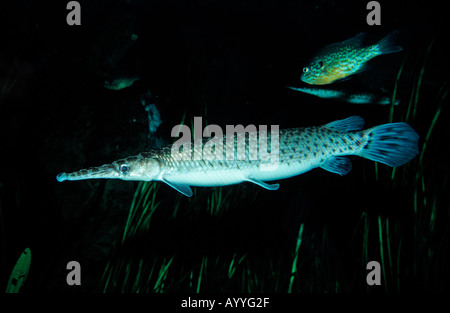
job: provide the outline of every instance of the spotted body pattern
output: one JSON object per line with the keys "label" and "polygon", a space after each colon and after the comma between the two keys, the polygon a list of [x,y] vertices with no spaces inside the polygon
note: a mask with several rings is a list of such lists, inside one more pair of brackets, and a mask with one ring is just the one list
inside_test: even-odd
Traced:
{"label": "spotted body pattern", "polygon": [[[208,149],[192,149],[191,160],[178,160],[171,155],[169,149],[161,150],[155,154],[162,164],[165,178],[195,186],[220,186],[245,181],[249,178],[258,181],[268,181],[282,179],[301,174],[315,167],[321,166],[327,160],[335,156],[353,154],[361,149],[365,140],[362,132],[344,132],[325,127],[308,127],[304,128],[286,129],[274,134],[270,132],[258,132],[257,137],[267,137],[267,146],[262,148],[258,143],[257,153],[251,153],[248,136],[245,140],[245,157],[239,159],[236,152],[231,160],[226,159],[226,143],[224,139],[224,147],[223,158],[217,159]],[[278,151],[276,159],[268,159],[261,156],[261,149],[266,149],[270,152]],[[235,137],[233,150],[237,152],[237,144],[242,133]],[[266,170],[262,169],[265,165],[268,169],[272,163],[274,170]],[[273,135],[279,136],[277,141],[271,139]],[[201,156],[203,150],[203,158]]]}
{"label": "spotted body pattern", "polygon": [[[401,166],[418,154],[418,135],[407,123],[396,123],[386,124],[363,130],[364,120],[356,115],[345,119],[332,122],[322,126],[282,130],[276,133],[262,132],[258,133],[259,137],[267,137],[267,146],[262,146],[258,140],[258,150],[251,149],[250,133],[245,142],[245,155],[239,155],[239,137],[246,138],[245,132],[234,136],[233,155],[230,159],[217,157],[214,149],[205,149],[207,142],[198,145],[192,144],[188,150],[188,158],[175,157],[171,146],[147,152],[98,167],[81,170],[71,173],[62,173],[57,176],[57,181],[105,178],[114,178],[126,180],[162,181],[189,197],[193,194],[190,186],[223,186],[249,181],[269,190],[277,190],[280,184],[268,184],[264,182],[292,177],[318,167],[342,175],[347,174],[351,169],[351,162],[345,155],[356,155],[392,166]],[[265,148],[270,154],[270,158],[263,154]],[[226,137],[217,141],[226,144]],[[227,156],[225,146],[223,156]]]}
{"label": "spotted body pattern", "polygon": [[303,68],[303,72],[301,76],[301,80],[306,83],[316,85],[324,85],[348,78],[350,76],[361,72],[365,70],[367,62],[373,58],[384,54],[393,53],[401,51],[402,47],[393,44],[394,40],[397,36],[398,31],[394,31],[374,45],[362,47],[362,42],[366,33],[361,33],[345,41],[331,44],[321,49],[312,57],[307,66]]}

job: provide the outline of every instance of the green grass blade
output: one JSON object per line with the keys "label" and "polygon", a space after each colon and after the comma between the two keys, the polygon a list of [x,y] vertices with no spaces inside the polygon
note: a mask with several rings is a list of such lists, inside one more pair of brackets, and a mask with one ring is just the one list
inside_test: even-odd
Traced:
{"label": "green grass blade", "polygon": [[381,218],[382,217],[378,216],[378,220],[379,236],[380,253],[381,259],[381,263],[383,275],[385,290],[387,293],[388,289],[388,283],[386,277],[386,269],[384,255],[383,241],[382,230],[382,223]]}
{"label": "green grass blade", "polygon": [[304,226],[303,222],[300,226],[296,244],[295,255],[292,264],[291,272],[290,281],[288,289],[288,293],[292,293],[292,289],[296,273],[297,273],[297,263],[299,251],[302,239],[302,235]]}
{"label": "green grass blade", "polygon": [[6,293],[20,293],[21,289],[26,281],[30,267],[31,263],[31,250],[27,247],[22,253],[18,259],[10,275],[6,288]]}

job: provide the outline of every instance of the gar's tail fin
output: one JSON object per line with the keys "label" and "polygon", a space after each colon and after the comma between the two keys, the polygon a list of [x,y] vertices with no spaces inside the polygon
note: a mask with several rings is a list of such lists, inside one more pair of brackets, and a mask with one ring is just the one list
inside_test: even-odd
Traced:
{"label": "gar's tail fin", "polygon": [[415,157],[418,153],[418,143],[419,135],[406,123],[400,122],[381,125],[365,130],[366,134],[369,138],[368,142],[358,154],[360,156],[368,159],[386,164],[393,167],[401,166]]}
{"label": "gar's tail fin", "polygon": [[376,46],[377,46],[380,55],[381,54],[386,54],[399,52],[403,50],[403,48],[395,43],[398,36],[399,32],[398,30],[392,32],[388,35],[380,40]]}

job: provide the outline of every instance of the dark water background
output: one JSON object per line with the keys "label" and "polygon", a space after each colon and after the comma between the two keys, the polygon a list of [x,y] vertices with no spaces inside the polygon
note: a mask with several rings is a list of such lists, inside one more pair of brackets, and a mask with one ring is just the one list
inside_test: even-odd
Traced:
{"label": "dark water background", "polygon": [[[363,31],[368,32],[368,42],[375,42],[397,28],[402,32],[398,42],[406,48],[402,53],[379,57],[371,62],[371,70],[342,83],[342,87],[392,91],[398,69],[408,55],[403,78],[399,83],[399,98],[408,99],[430,42],[435,38],[423,76],[420,94],[421,113],[413,127],[420,133],[422,143],[435,109],[430,103],[449,77],[449,52],[444,11],[430,2],[404,1],[382,3],[382,26],[368,26],[366,22],[367,9],[365,1],[124,1],[80,1],[82,12],[82,26],[67,26],[65,2],[13,1],[2,10],[0,56],[0,152],[2,169],[0,175],[0,290],[5,286],[11,269],[25,246],[32,250],[32,265],[25,292],[74,292],[65,282],[65,266],[69,260],[79,260],[83,269],[83,284],[78,290],[89,292],[103,290],[100,279],[112,251],[112,244],[121,234],[137,183],[120,181],[56,182],[57,173],[100,165],[147,150],[148,117],[140,102],[140,96],[149,91],[163,121],[156,134],[169,143],[171,128],[180,122],[185,113],[188,121],[196,115],[223,127],[228,124],[278,125],[282,128],[318,125],[353,115],[361,115],[370,127],[388,121],[389,108],[371,105],[354,105],[320,99],[286,89],[286,85],[301,86],[299,76],[305,62],[318,49],[327,44],[347,39]],[[321,244],[313,243],[313,235],[327,230],[331,267],[350,269],[355,265],[346,257],[352,246],[354,230],[364,210],[374,215],[409,221],[404,213],[411,208],[411,193],[365,179],[372,162],[352,157],[353,169],[349,175],[342,177],[317,169],[300,176],[281,181],[279,191],[258,190],[258,200],[250,207],[233,206],[217,218],[192,211],[189,223],[167,225],[169,232],[159,229],[160,237],[147,238],[149,253],[183,256],[188,264],[199,255],[231,255],[237,250],[267,260],[294,247],[300,223],[305,223],[305,244],[310,250],[321,249]],[[432,166],[439,166],[444,176],[448,171],[448,127],[433,135],[442,137]],[[102,84],[107,78],[136,74],[142,78],[129,88],[118,91],[106,90]],[[412,276],[403,281],[412,283],[406,289],[434,291],[449,289],[443,282],[448,270],[439,281],[426,284]],[[175,196],[176,191],[165,185],[160,187],[161,204],[157,211],[162,215],[172,209],[164,201]],[[440,208],[444,220],[440,236],[448,237],[448,206]],[[357,291],[351,276],[342,273],[350,292]],[[400,120],[406,111],[407,100],[394,116],[394,120]],[[448,189],[435,197],[447,197],[443,204],[448,204]],[[250,194],[260,188],[246,184]],[[448,245],[440,257],[448,260]],[[412,250],[407,250],[405,258],[416,256]],[[136,43],[130,40],[132,34],[139,35]],[[208,189],[202,189],[200,196],[208,196]],[[227,291],[241,291],[238,286]]]}

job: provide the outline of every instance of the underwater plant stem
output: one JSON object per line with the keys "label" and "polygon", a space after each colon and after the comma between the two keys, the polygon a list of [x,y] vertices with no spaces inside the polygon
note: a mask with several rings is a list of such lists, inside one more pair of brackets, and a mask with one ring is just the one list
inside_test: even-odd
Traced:
{"label": "underwater plant stem", "polygon": [[443,101],[447,96],[448,92],[450,88],[447,88],[441,98],[441,105],[438,107],[434,116],[431,123],[426,136],[421,150],[422,150],[419,158],[420,164],[422,164],[424,155],[426,149],[433,130],[436,124],[441,112],[443,105],[442,106]]}
{"label": "underwater plant stem", "polygon": [[139,182],[133,197],[132,203],[130,209],[124,231],[122,239],[122,243],[124,243],[126,237],[130,226],[131,225],[131,221],[134,215],[134,211],[136,200],[138,196],[139,193],[142,192],[144,184],[143,182]]}
{"label": "underwater plant stem", "polygon": [[164,283],[167,276],[168,270],[174,258],[173,256],[168,262],[167,264],[164,264],[166,260],[164,257],[164,259],[161,266],[157,281],[156,282],[154,287],[154,291],[157,292],[162,293],[164,288]]}
{"label": "underwater plant stem", "polygon": [[300,226],[297,241],[295,253],[295,256],[292,265],[290,281],[288,289],[288,293],[292,293],[292,289],[295,277],[295,275],[297,271],[297,262],[299,251],[300,245],[301,245],[303,229],[304,225],[303,222]]}
{"label": "underwater plant stem", "polygon": [[378,169],[378,162],[374,162],[375,176],[375,181],[378,181],[379,180]]}
{"label": "underwater plant stem", "polygon": [[383,239],[382,232],[382,223],[381,218],[382,217],[378,216],[379,235],[380,248],[380,252],[382,268],[385,289],[386,292],[388,292],[388,288],[387,284],[386,273],[385,269],[386,269],[384,257]]}
{"label": "underwater plant stem", "polygon": [[200,288],[201,284],[202,276],[204,270],[204,268],[206,272],[207,260],[207,256],[204,256],[202,260],[201,266],[200,267],[200,271],[197,283],[196,293],[198,293],[200,292]]}
{"label": "underwater plant stem", "polygon": [[389,227],[389,220],[390,219],[386,218],[386,224],[385,222],[386,232],[386,240],[387,250],[389,265],[391,281],[393,281],[393,277],[394,277],[393,273],[393,269],[391,251],[391,246],[390,242],[391,242],[390,238]]}
{"label": "underwater plant stem", "polygon": [[[106,266],[105,270],[102,277],[102,281],[104,281],[106,277],[106,281],[104,285],[103,292],[104,293],[106,293],[109,283],[111,277],[112,271],[113,270],[109,269],[111,263],[109,260]],[[107,275],[107,278],[106,276]]]}
{"label": "underwater plant stem", "polygon": [[425,64],[426,64],[430,54],[431,50],[432,47],[436,39],[437,35],[435,34],[432,39],[426,51],[424,62],[424,64],[421,69],[420,72],[417,82],[417,86],[415,90],[414,104],[413,117],[414,118],[415,118],[417,109],[417,105],[419,100],[419,93],[423,78],[423,77],[425,70]]}
{"label": "underwater plant stem", "polygon": [[393,117],[395,105],[396,101],[395,100],[397,95],[398,83],[399,81],[405,65],[406,64],[407,56],[404,59],[404,60],[398,71],[394,86],[394,87],[391,100],[390,110],[389,115],[388,122],[391,123],[393,122]]}
{"label": "underwater plant stem", "polygon": [[362,258],[363,264],[367,264],[368,262],[368,246],[369,228],[368,217],[366,212],[364,212],[363,211],[362,216],[364,219],[364,226],[363,243]]}
{"label": "underwater plant stem", "polygon": [[402,238],[400,238],[399,245],[397,251],[397,290],[400,291],[400,259],[401,259],[400,257],[402,245]]}

